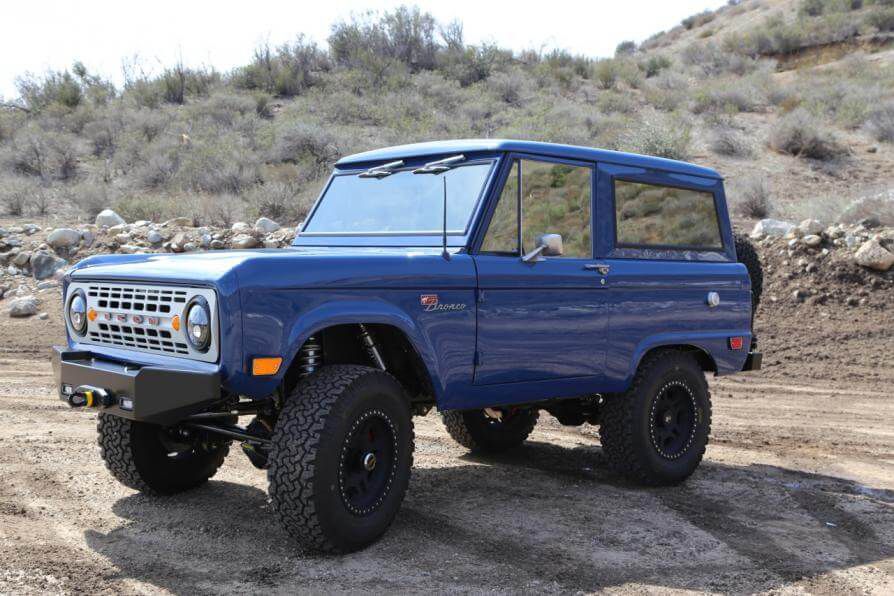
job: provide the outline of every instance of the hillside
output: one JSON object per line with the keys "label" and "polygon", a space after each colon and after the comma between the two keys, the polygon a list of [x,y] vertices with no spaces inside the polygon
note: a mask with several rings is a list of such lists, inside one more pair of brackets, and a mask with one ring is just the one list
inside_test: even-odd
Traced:
{"label": "hillside", "polygon": [[121,90],[75,63],[70,71],[21,78],[19,99],[0,108],[0,208],[9,216],[48,221],[92,220],[98,211],[111,206],[129,221],[190,217],[196,225],[223,225],[264,214],[287,225],[300,222],[333,161],[340,155],[384,145],[454,137],[512,137],[606,147],[685,159],[715,167],[727,177],[737,219],[750,220],[769,214],[785,218],[856,221],[872,213],[894,222],[894,207],[888,188],[894,172],[894,71],[891,32],[894,27],[894,0],[734,0],[716,12],[697,14],[642,44],[622,43],[615,58],[598,60],[564,53],[511,52],[496,47],[465,44],[460,23],[442,24],[412,7],[335,24],[325,49],[301,37],[280,48],[259,47],[247,65],[228,74],[174,65],[152,77],[133,66]]}

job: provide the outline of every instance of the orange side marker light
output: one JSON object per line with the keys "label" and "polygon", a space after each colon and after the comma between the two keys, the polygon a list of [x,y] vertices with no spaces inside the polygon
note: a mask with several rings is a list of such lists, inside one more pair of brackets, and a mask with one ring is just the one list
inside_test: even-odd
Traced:
{"label": "orange side marker light", "polygon": [[180,329],[180,319],[179,315],[175,315],[172,319],[171,324],[172,328],[177,331],[181,330]]}
{"label": "orange side marker light", "polygon": [[252,376],[266,376],[275,375],[278,371],[282,362],[282,357],[263,357],[261,358],[254,358],[252,362]]}
{"label": "orange side marker light", "polygon": [[92,308],[90,308],[87,313],[87,317],[91,322],[96,320],[98,313]]}

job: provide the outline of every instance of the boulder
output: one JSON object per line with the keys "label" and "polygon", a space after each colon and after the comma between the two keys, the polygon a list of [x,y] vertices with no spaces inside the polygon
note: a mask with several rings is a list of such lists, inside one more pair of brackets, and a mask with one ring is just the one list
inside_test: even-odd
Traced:
{"label": "boulder", "polygon": [[111,209],[105,209],[98,214],[95,221],[96,225],[99,226],[111,227],[124,224],[125,220],[119,215]]}
{"label": "boulder", "polygon": [[813,248],[819,247],[822,243],[822,237],[815,234],[811,234],[803,237],[802,242],[807,246]]}
{"label": "boulder", "polygon": [[132,239],[131,235],[126,233],[120,233],[115,236],[115,241],[119,244],[128,244]]}
{"label": "boulder", "polygon": [[157,231],[152,229],[147,236],[147,240],[150,244],[155,245],[161,244],[163,241],[163,236]]}
{"label": "boulder", "polygon": [[884,272],[889,270],[894,264],[894,255],[883,246],[877,239],[874,238],[867,241],[859,248],[855,254],[855,259],[858,265],[865,267]]}
{"label": "boulder", "polygon": [[231,227],[231,231],[232,231],[238,234],[245,234],[251,232],[251,226],[244,222],[235,222]]}
{"label": "boulder", "polygon": [[281,226],[276,222],[270,219],[265,217],[261,217],[256,221],[255,226],[255,230],[263,234],[269,234],[279,230]]}
{"label": "boulder", "polygon": [[226,243],[222,240],[219,239],[215,239],[211,241],[210,246],[211,249],[218,250],[226,248]]}
{"label": "boulder", "polygon": [[93,231],[89,229],[81,230],[81,236],[84,248],[91,248],[95,241],[95,235]]}
{"label": "boulder", "polygon": [[23,268],[29,264],[32,253],[28,251],[21,251],[13,257],[12,261],[11,259],[12,264],[20,268]]}
{"label": "boulder", "polygon": [[30,259],[30,264],[33,276],[36,280],[42,280],[52,277],[59,270],[67,266],[67,261],[47,252],[35,252]]}
{"label": "boulder", "polygon": [[25,235],[30,236],[37,232],[41,230],[41,227],[35,224],[31,223],[27,223],[22,226],[23,232]]}
{"label": "boulder", "polygon": [[188,217],[177,217],[166,221],[161,225],[164,227],[191,227],[193,223],[192,218]]}
{"label": "boulder", "polygon": [[820,235],[823,231],[823,225],[818,220],[814,219],[804,219],[798,226],[805,236],[810,235]]}
{"label": "boulder", "polygon": [[769,236],[783,237],[794,229],[794,225],[788,222],[772,219],[764,219],[756,223],[751,233],[751,238],[758,239]]}
{"label": "boulder", "polygon": [[239,234],[232,239],[231,244],[233,248],[240,249],[248,249],[257,247],[259,244],[258,240],[253,236],[246,234]]}
{"label": "boulder", "polygon": [[9,304],[9,317],[28,317],[37,314],[39,305],[39,301],[33,294],[12,299]]}
{"label": "boulder", "polygon": [[142,250],[140,246],[129,244],[123,244],[118,248],[118,252],[125,254],[132,254],[140,252]]}

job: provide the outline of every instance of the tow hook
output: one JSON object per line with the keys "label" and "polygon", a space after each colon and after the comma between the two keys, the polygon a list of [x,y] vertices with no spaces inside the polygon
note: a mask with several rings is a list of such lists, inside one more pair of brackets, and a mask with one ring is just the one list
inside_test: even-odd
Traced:
{"label": "tow hook", "polygon": [[112,397],[108,391],[104,389],[87,385],[82,385],[74,389],[67,397],[67,401],[70,406],[74,408],[86,407],[107,406],[112,405],[113,402]]}

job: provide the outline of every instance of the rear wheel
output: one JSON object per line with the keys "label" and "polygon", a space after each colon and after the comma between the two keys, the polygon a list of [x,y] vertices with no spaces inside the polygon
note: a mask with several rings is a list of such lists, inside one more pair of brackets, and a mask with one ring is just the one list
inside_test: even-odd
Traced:
{"label": "rear wheel", "polygon": [[514,408],[498,410],[447,411],[441,414],[446,428],[451,437],[459,444],[473,451],[486,452],[500,452],[521,445],[528,437],[536,425],[539,415],[537,410]]}
{"label": "rear wheel", "polygon": [[281,522],[290,535],[307,549],[330,552],[349,552],[365,547],[380,537],[391,524],[403,500],[410,478],[413,450],[413,430],[409,402],[401,385],[388,373],[364,366],[336,365],[325,367],[298,383],[286,402],[273,431],[268,473],[270,498]]}
{"label": "rear wheel", "polygon": [[604,405],[600,435],[603,450],[612,468],[636,482],[648,485],[665,485],[678,483],[689,477],[696,469],[704,455],[710,430],[711,407],[710,396],[704,374],[697,362],[691,355],[675,350],[665,350],[648,355],[641,364],[630,389],[624,393],[608,396]]}
{"label": "rear wheel", "polygon": [[177,430],[141,422],[137,422],[101,412],[98,423],[98,439],[102,457],[114,477],[126,486],[145,493],[166,495],[181,492],[203,484],[214,475],[223,462],[228,452],[230,442],[214,440],[202,433],[182,434]]}

